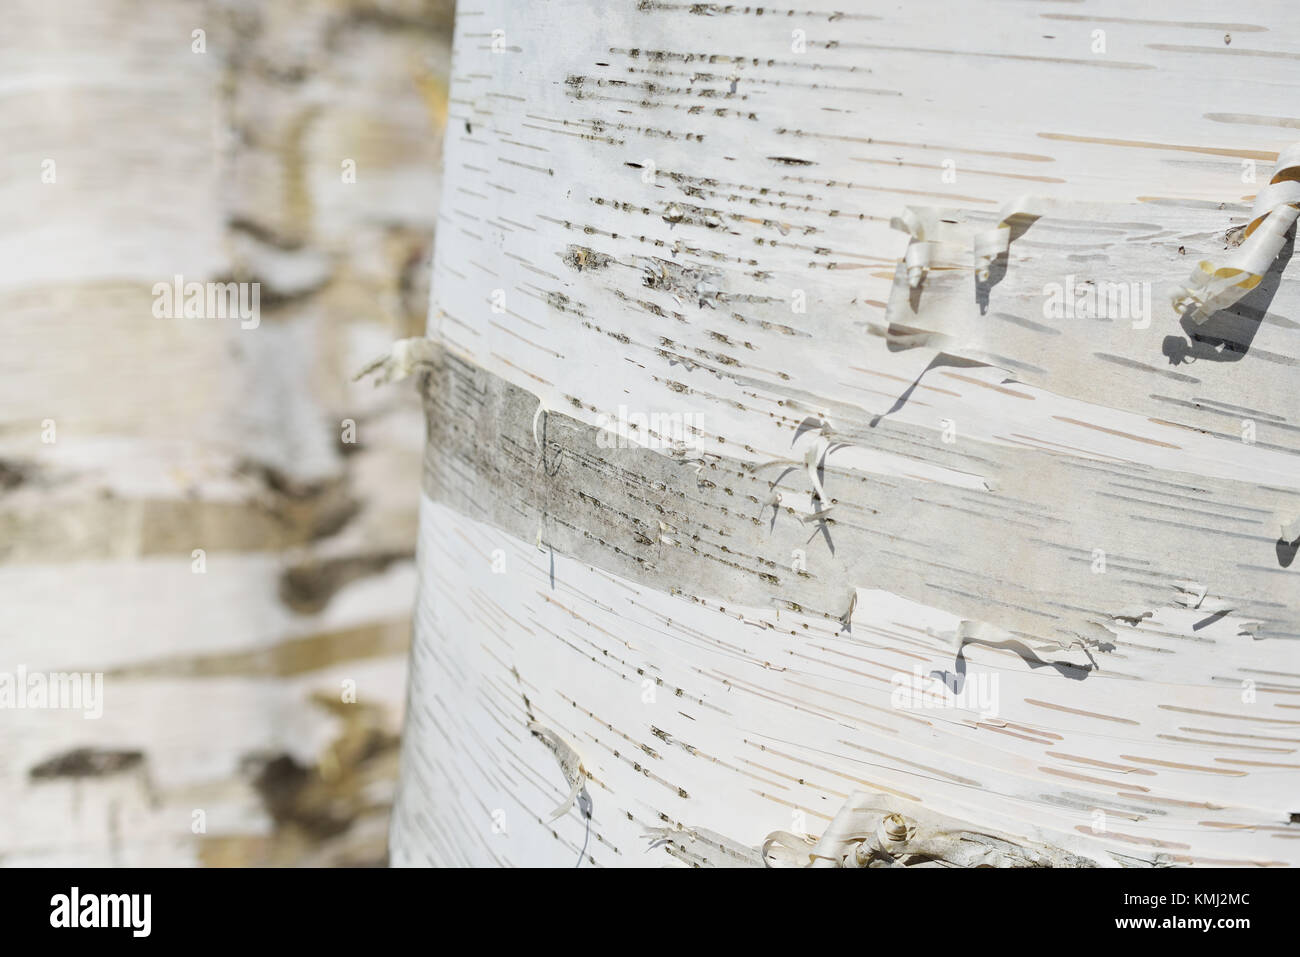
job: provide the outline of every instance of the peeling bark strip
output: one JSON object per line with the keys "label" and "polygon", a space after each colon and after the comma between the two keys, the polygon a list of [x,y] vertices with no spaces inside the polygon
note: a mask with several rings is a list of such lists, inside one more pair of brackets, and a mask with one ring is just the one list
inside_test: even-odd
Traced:
{"label": "peeling bark strip", "polygon": [[[992,834],[964,829],[959,821],[938,816],[913,803],[896,798],[853,794],[818,841],[785,832],[770,835],[764,845],[764,860],[769,866],[902,867],[1091,867],[1099,865],[1096,860],[1062,852],[1054,848]],[[1105,857],[1105,865],[1140,865],[1139,860]]]}
{"label": "peeling bark strip", "polygon": [[[841,13],[631,2],[605,4],[596,27],[583,0],[520,8],[491,0],[459,16],[446,193],[421,381],[429,433],[411,710],[392,845],[397,862],[520,863],[756,863],[768,834],[831,834],[827,859],[868,865],[926,858],[961,864],[1295,863],[1300,691],[1300,440],[1300,301],[1289,242],[1234,308],[1192,321],[1170,304],[1194,262],[1215,262],[1257,216],[1255,194],[1286,173],[1296,87],[1282,2],[1250,0],[1234,13],[1239,76],[1224,88],[1220,25],[1138,16],[1117,20],[1099,0],[1082,0],[1064,21],[1028,5],[959,7],[927,1]],[[528,723],[546,727],[580,754],[595,811],[545,819],[566,794]],[[920,850],[847,859],[873,826],[891,847],[917,829]],[[601,429],[627,409],[647,423],[630,449]],[[657,434],[653,424],[689,414],[700,448]],[[970,67],[954,85],[936,71],[954,61]],[[1261,210],[1293,197],[1290,186],[1261,197]]]}
{"label": "peeling bark strip", "polygon": [[[1092,670],[1131,671],[1131,656],[1145,652],[1121,647],[1120,618],[1176,607],[1180,583],[1202,581],[1232,615],[1219,622],[1217,664],[1221,681],[1244,681],[1251,665],[1290,655],[1300,634],[1300,603],[1286,600],[1291,572],[1278,564],[1276,515],[1295,499],[1292,492],[1200,476],[1193,484],[1174,474],[1122,461],[965,440],[948,446],[921,431],[885,422],[874,430],[865,411],[835,410],[835,442],[888,453],[936,475],[933,481],[837,467],[840,450],[828,452],[818,473],[829,514],[806,523],[815,491],[798,454],[763,465],[709,453],[701,457],[602,447],[601,431],[557,412],[546,414],[540,451],[532,439],[536,397],[450,356],[424,381],[428,437],[424,490],[430,497],[513,534],[662,590],[798,610],[835,622],[843,617],[856,588],[876,588],[951,611],[967,620],[993,623],[1057,661],[1062,649],[1083,642],[1092,652],[1065,656],[1080,677]],[[1095,571],[1096,548],[1105,550],[1106,573]],[[976,487],[943,478],[976,476]],[[1185,642],[1205,642],[1200,629]],[[806,430],[797,448],[815,440]]]}

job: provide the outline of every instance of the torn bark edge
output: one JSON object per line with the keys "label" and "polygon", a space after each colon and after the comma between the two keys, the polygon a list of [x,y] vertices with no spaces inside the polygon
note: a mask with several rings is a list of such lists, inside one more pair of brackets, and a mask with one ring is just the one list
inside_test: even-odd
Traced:
{"label": "torn bark edge", "polygon": [[394,382],[400,382],[421,369],[430,367],[435,364],[441,352],[441,344],[432,339],[423,336],[400,339],[394,342],[388,353],[373,360],[353,376],[355,382],[373,374],[375,387]]}
{"label": "torn bark edge", "polygon": [[1285,238],[1300,216],[1300,143],[1294,143],[1279,154],[1274,174],[1267,185],[1258,191],[1253,205],[1251,222],[1245,229],[1242,243],[1220,261],[1202,260],[1187,280],[1173,292],[1171,302],[1174,309],[1192,322],[1203,323],[1215,313],[1233,305],[1261,282],[1285,246]]}
{"label": "torn bark edge", "polygon": [[1158,866],[1169,862],[1160,855],[1151,861],[1099,851],[1085,856],[1025,838],[983,829],[976,831],[963,822],[932,811],[902,798],[856,792],[848,799],[819,839],[783,831],[772,832],[761,847],[766,867],[897,867],[920,866],[976,867],[1087,867]]}
{"label": "torn bark edge", "polygon": [[581,763],[580,755],[555,732],[535,721],[530,721],[527,726],[530,732],[544,743],[555,757],[570,788],[565,800],[550,814],[548,820],[553,821],[567,813],[578,802],[584,817],[591,818],[591,800],[584,787],[584,779],[590,776]]}

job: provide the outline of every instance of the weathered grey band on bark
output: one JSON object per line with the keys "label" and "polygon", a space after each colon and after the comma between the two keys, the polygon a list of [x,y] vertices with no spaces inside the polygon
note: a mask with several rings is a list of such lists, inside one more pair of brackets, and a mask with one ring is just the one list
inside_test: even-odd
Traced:
{"label": "weathered grey band on bark", "polygon": [[[528,540],[648,585],[758,605],[776,604],[835,619],[845,616],[856,588],[880,588],[1031,639],[1113,644],[1114,636],[1099,626],[1173,604],[1176,582],[1202,582],[1238,615],[1257,622],[1255,638],[1294,638],[1300,631],[1300,608],[1288,570],[1280,566],[1273,517],[1294,495],[1286,490],[963,439],[951,446],[884,418],[878,423],[846,407],[831,410],[837,440],[879,448],[982,477],[989,491],[825,468],[822,482],[834,511],[824,521],[805,524],[790,508],[765,506],[776,486],[796,495],[812,491],[802,465],[752,465],[723,455],[705,454],[699,473],[689,459],[646,449],[601,448],[601,431],[554,411],[543,415],[541,450],[532,437],[537,398],[481,369],[446,354],[422,381],[429,436],[423,487],[431,497]],[[1108,661],[1093,653],[1098,666],[1123,671],[1122,649]],[[1107,552],[1107,572],[1093,573],[1094,548]],[[806,551],[807,569],[791,570],[794,549]]]}

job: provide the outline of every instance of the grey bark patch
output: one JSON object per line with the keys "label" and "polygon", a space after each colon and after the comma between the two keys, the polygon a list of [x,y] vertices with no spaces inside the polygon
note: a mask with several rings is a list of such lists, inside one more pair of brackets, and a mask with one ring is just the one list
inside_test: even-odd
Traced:
{"label": "grey bark patch", "polygon": [[0,460],[0,492],[11,491],[26,482],[29,476],[29,468],[22,464],[9,461]]}
{"label": "grey bark patch", "polygon": [[395,562],[413,558],[413,553],[396,551],[303,562],[285,570],[279,578],[279,596],[288,607],[301,614],[312,614],[323,610],[338,590],[354,580],[383,572]]}
{"label": "grey bark patch", "polygon": [[583,246],[571,244],[566,249],[563,259],[564,263],[576,271],[597,271],[605,268],[613,261],[613,257]]}
{"label": "grey bark patch", "polygon": [[398,738],[380,726],[381,710],[362,704],[346,704],[329,695],[319,692],[312,700],[344,723],[339,736],[331,742],[321,763],[306,766],[287,752],[258,752],[245,755],[241,762],[242,772],[249,777],[278,831],[304,833],[317,841],[345,833],[373,803],[366,786],[379,768],[396,757]]}
{"label": "grey bark patch", "polygon": [[285,525],[296,529],[309,540],[318,540],[335,534],[348,524],[358,513],[360,505],[348,492],[345,478],[341,476],[312,481],[297,479],[270,465],[258,462],[244,462],[240,471],[260,477],[271,494],[270,509],[276,518]]}
{"label": "grey bark patch", "polygon": [[103,777],[132,770],[144,766],[144,756],[141,751],[105,749],[90,747],[80,747],[55,756],[32,767],[28,773],[32,780],[46,780],[62,778],[80,778]]}
{"label": "grey bark patch", "polygon": [[292,755],[282,753],[274,756],[246,760],[246,768],[255,771],[253,782],[268,812],[279,827],[291,822],[318,839],[335,836],[351,826],[351,816],[334,812],[327,804],[322,804],[308,800],[314,775],[313,770],[298,763]]}
{"label": "grey bark patch", "polygon": [[[996,446],[973,440],[943,446],[916,429],[887,418],[875,425],[863,409],[836,405],[827,410],[837,440],[981,478],[988,490],[836,468],[834,454],[825,460],[821,480],[834,511],[811,530],[787,504],[770,509],[771,495],[812,496],[804,469],[707,453],[690,457],[634,448],[604,448],[601,430],[551,411],[540,450],[531,432],[537,397],[463,360],[446,356],[422,382],[428,432],[424,486],[429,497],[530,542],[538,538],[561,554],[670,593],[794,609],[838,622],[858,588],[877,588],[1000,628],[1028,642],[1047,663],[1062,657],[1050,649],[1092,640],[1117,609],[1167,606],[1171,581],[1209,581],[1217,594],[1231,595],[1240,615],[1260,622],[1259,637],[1300,637],[1300,604],[1284,599],[1292,585],[1252,569],[1275,564],[1276,531],[1261,533],[1257,520],[1293,498],[1285,491],[1199,475],[1195,493],[1201,501],[1251,507],[1221,511],[1212,525],[1186,520],[1187,488],[1169,474],[1132,463],[1093,460],[1044,450]],[[1093,547],[1105,541],[1111,574],[1092,574]],[[807,572],[791,571],[794,549],[807,550]],[[1067,489],[1073,505],[1064,513],[1058,504]],[[665,542],[662,526],[676,529]]]}
{"label": "grey bark patch", "polygon": [[648,288],[666,292],[681,303],[710,308],[726,300],[720,288],[722,278],[717,270],[650,257],[643,264],[644,273],[643,284]]}

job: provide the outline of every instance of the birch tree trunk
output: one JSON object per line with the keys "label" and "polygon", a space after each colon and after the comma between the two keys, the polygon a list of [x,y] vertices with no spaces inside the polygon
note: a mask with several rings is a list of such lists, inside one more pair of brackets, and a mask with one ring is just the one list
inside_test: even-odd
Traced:
{"label": "birch tree trunk", "polygon": [[838,12],[715,4],[484,0],[458,9],[442,210],[426,348],[412,352],[427,419],[416,629],[392,852],[396,864],[601,865],[688,864],[1295,864],[1300,858],[1300,649],[1299,399],[1300,297],[1289,241],[1252,292],[1206,319],[1172,305],[1199,261],[1218,263],[1258,215],[1255,200],[1297,132],[1296,11],[1287,1],[1245,0],[1220,22],[1185,20],[1154,4],[853,3]]}
{"label": "birch tree trunk", "polygon": [[[348,382],[357,365],[389,339],[418,331],[425,317],[426,270],[439,185],[437,157],[444,112],[451,5],[440,0],[341,0],[335,3],[227,0],[42,2],[6,3],[0,37],[0,463],[0,671],[102,673],[102,717],[0,706],[0,863],[6,865],[383,864],[408,644],[416,512],[409,490],[420,473],[418,401]],[[229,317],[159,318],[152,287],[184,280],[259,282],[260,322],[252,329]]]}

